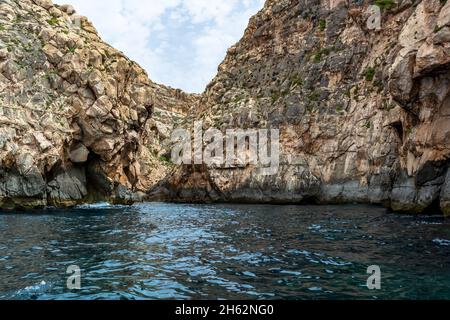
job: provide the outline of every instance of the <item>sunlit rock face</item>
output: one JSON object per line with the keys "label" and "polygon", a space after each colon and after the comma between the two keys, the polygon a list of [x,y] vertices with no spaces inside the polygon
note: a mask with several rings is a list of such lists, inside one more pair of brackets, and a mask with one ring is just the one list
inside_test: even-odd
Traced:
{"label": "sunlit rock face", "polygon": [[[86,17],[79,17],[71,6],[57,6],[46,0],[11,1],[0,1],[0,208],[24,208],[50,205],[70,206],[81,202],[103,200],[125,203],[142,200],[255,202],[260,203],[372,203],[385,205],[399,212],[420,213],[441,211],[450,216],[450,1],[382,1],[380,28],[376,28],[376,10],[368,10],[373,1],[307,0],[268,0],[262,10],[252,18],[242,40],[229,50],[215,77],[201,96],[191,95],[153,83],[139,66],[103,42]],[[204,165],[176,167],[169,161],[172,129],[179,126],[192,127],[194,120],[203,120],[203,129],[215,127],[224,132],[228,129],[279,129],[281,154],[279,170],[273,175],[263,175],[256,165],[247,165],[230,168],[209,168]]]}
{"label": "sunlit rock face", "polygon": [[151,187],[166,175],[169,169],[160,159],[167,133],[178,120],[183,118],[188,108],[198,98],[151,82],[144,70],[121,53],[103,42],[87,18],[78,16],[72,6],[55,6],[48,0],[0,0],[0,208],[21,208],[40,207],[49,205],[70,206],[87,201],[105,200],[128,203],[142,198],[143,192]]}
{"label": "sunlit rock face", "polygon": [[190,121],[203,119],[205,129],[212,126],[225,130],[229,128],[279,128],[281,133],[281,164],[277,175],[263,176],[252,166],[230,169],[180,168],[169,184],[169,197],[185,200],[193,200],[286,203],[316,202],[321,203],[343,203],[356,202],[384,204],[399,212],[421,213],[426,211],[439,212],[439,208],[449,214],[450,100],[450,3],[443,1],[392,1],[381,8],[381,28],[377,30],[367,23],[374,13],[368,9],[372,1],[269,0],[258,14],[252,18],[242,40],[230,49],[215,78],[209,85],[201,100],[199,109],[192,113]]}

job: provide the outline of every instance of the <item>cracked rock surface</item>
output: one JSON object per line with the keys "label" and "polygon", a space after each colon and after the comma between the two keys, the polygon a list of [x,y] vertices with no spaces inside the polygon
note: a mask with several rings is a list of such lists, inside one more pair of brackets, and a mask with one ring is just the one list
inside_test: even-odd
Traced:
{"label": "cracked rock surface", "polygon": [[[153,83],[139,66],[102,41],[87,18],[78,16],[72,7],[54,5],[48,0],[0,0],[0,208],[31,208],[49,205],[68,206],[89,201],[107,200],[117,203],[129,203],[140,200],[201,201],[224,201],[258,203],[367,203],[382,204],[398,212],[419,213],[440,211],[450,216],[450,2],[438,0],[385,1],[382,10],[381,30],[371,30],[366,23],[371,14],[367,11],[373,0],[267,0],[262,10],[252,18],[242,39],[229,50],[215,77],[202,95],[193,95]],[[281,161],[278,173],[270,176],[262,175],[255,165],[213,168],[202,166],[174,166],[168,160],[171,130],[179,125],[192,126],[194,120],[203,120],[204,129],[215,127],[224,131],[230,128],[280,128]]]}
{"label": "cracked rock surface", "polygon": [[383,7],[380,31],[367,28],[368,8],[373,1],[311,0],[268,0],[262,10],[252,18],[242,40],[230,49],[215,78],[209,85],[200,102],[200,110],[190,116],[194,119],[203,119],[205,128],[212,126],[222,128],[279,128],[281,133],[281,166],[276,176],[262,176],[254,167],[205,169],[188,167],[182,168],[169,183],[172,187],[169,198],[189,199],[196,198],[220,201],[283,203],[370,203],[383,204],[399,212],[421,213],[428,211],[450,213],[449,199],[450,117],[450,2],[436,0],[426,1],[395,1]]}
{"label": "cracked rock surface", "polygon": [[112,202],[127,203],[141,199],[144,191],[150,188],[166,175],[170,168],[160,160],[166,133],[184,114],[197,97],[151,82],[142,68],[102,41],[87,18],[79,16],[70,5],[58,6],[47,0],[1,0],[0,5],[0,208],[31,208],[51,205],[60,206],[71,206],[82,202],[107,200]]}

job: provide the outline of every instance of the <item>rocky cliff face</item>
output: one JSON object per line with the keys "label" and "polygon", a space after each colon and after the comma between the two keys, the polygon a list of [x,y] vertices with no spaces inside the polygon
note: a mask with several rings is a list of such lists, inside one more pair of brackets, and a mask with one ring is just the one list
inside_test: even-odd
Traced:
{"label": "rocky cliff face", "polygon": [[0,5],[0,208],[32,208],[50,205],[68,206],[87,201],[107,200],[115,202],[128,202],[142,199],[142,192],[150,188],[169,172],[168,166],[161,158],[164,142],[175,123],[184,117],[189,107],[198,97],[153,83],[139,66],[103,42],[90,22],[84,17],[79,17],[71,6],[56,6],[49,0],[1,0]]}
{"label": "rocky cliff face", "polygon": [[420,213],[427,211],[450,213],[449,195],[450,118],[450,2],[436,0],[426,1],[380,1],[382,17],[380,30],[372,30],[367,23],[372,13],[367,10],[372,1],[306,0],[269,0],[262,11],[252,18],[242,40],[230,49],[215,78],[208,87],[193,118],[204,120],[204,127],[216,126],[224,130],[228,128],[279,128],[281,133],[281,165],[277,175],[261,176],[253,165],[242,168],[219,168],[206,170],[202,167],[183,167],[169,182],[169,198],[188,200],[234,201],[280,203],[341,203],[354,202],[384,204],[397,211]]}
{"label": "rocky cliff face", "polygon": [[[366,22],[374,17],[366,10],[373,1],[317,0],[268,0],[263,8],[251,21],[242,40],[230,49],[215,78],[201,97],[187,94],[151,82],[140,67],[103,42],[86,18],[78,19],[71,6],[56,6],[46,0],[2,0],[0,4],[0,208],[68,205],[102,199],[118,202],[130,202],[143,199],[191,201],[228,201],[278,203],[343,203],[354,202],[384,204],[397,211],[419,213],[428,211],[450,213],[450,2],[439,0],[415,1],[376,1],[381,7],[381,28],[375,31]],[[202,166],[173,166],[167,160],[170,132],[177,125],[191,126],[194,120],[203,120],[204,128],[275,128],[280,130],[281,164],[276,175],[262,175],[255,165],[214,168]]]}

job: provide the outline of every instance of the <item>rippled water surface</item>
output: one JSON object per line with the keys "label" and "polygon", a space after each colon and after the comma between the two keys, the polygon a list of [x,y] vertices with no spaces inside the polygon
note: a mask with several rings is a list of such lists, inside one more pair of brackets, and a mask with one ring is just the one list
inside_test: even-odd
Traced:
{"label": "rippled water surface", "polygon": [[[381,208],[366,206],[270,206],[244,205],[185,205],[156,203],[124,207],[97,205],[64,211],[60,210],[0,214],[0,299],[7,299],[386,299],[450,299],[450,221],[435,217],[418,217],[394,215]],[[367,267],[371,265],[380,265],[382,273],[382,290],[372,292],[366,288]],[[67,268],[71,265],[80,265],[82,290],[72,292],[66,288]]]}

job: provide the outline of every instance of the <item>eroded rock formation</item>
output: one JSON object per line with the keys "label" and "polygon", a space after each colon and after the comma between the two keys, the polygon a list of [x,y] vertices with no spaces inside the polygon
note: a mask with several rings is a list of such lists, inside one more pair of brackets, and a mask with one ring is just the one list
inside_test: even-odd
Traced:
{"label": "eroded rock formation", "polygon": [[50,205],[68,206],[87,201],[105,200],[128,203],[142,198],[143,191],[151,187],[168,173],[169,167],[161,160],[162,144],[177,121],[183,118],[192,102],[198,97],[153,83],[139,66],[101,40],[91,23],[84,17],[79,17],[71,6],[56,6],[49,0],[1,0],[0,5],[0,208],[32,208]]}
{"label": "eroded rock formation", "polygon": [[184,200],[199,197],[217,201],[231,201],[285,203],[315,202],[320,203],[343,203],[354,202],[383,204],[401,212],[421,213],[427,211],[450,213],[449,203],[450,109],[450,3],[445,1],[383,1],[381,28],[373,31],[367,23],[373,12],[367,10],[371,1],[303,0],[269,0],[262,11],[252,18],[242,40],[229,50],[216,78],[211,82],[201,100],[201,114],[197,111],[193,119],[204,119],[205,127],[216,126],[224,130],[228,128],[279,128],[281,132],[281,168],[275,176],[261,176],[254,167],[209,169],[186,167],[172,179],[169,196]]}
{"label": "eroded rock formation", "polygon": [[[450,2],[438,0],[376,1],[381,7],[381,29],[374,29],[366,22],[374,16],[368,8],[374,1],[318,0],[268,0],[262,10],[252,18],[242,40],[230,49],[215,78],[201,96],[191,95],[153,83],[139,66],[103,42],[87,19],[78,17],[71,6],[57,6],[46,0],[2,0],[0,8],[0,208],[35,207],[50,205],[69,205],[102,199],[126,203],[143,199],[190,201],[229,201],[275,203],[346,203],[353,202],[382,204],[400,212],[420,213],[441,211],[450,216]],[[170,133],[176,125],[192,126],[194,120],[202,120],[205,128],[278,128],[281,134],[281,165],[276,175],[261,175],[254,165],[218,168],[202,166],[173,166],[168,160]]]}

